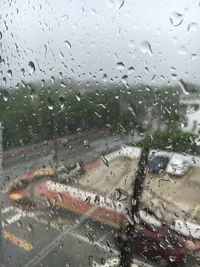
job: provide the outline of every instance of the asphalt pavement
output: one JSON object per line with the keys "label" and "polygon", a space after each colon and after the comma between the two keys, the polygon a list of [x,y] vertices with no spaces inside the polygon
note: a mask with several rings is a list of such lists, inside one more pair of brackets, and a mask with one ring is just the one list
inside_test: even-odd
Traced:
{"label": "asphalt pavement", "polygon": [[[116,246],[115,237],[116,231],[109,227],[79,215],[73,214],[64,210],[47,207],[31,210],[22,210],[11,205],[2,189],[3,198],[2,217],[2,226],[4,261],[4,266],[9,267],[38,267],[55,266],[64,267],[68,266],[72,267],[85,266],[106,266],[106,262],[111,261],[113,258],[117,263],[119,252]],[[134,140],[134,136],[130,141],[130,137],[123,140],[117,137],[107,137],[99,139],[89,141],[87,146],[79,140],[69,142],[63,148],[58,150],[58,160],[66,164],[70,164],[82,160],[86,161],[91,160],[106,152],[108,152],[120,147],[123,144]],[[39,156],[27,159],[23,159],[15,164],[13,162],[4,169],[4,181],[5,185],[17,177],[22,175],[29,170],[52,164],[52,154],[45,156]],[[133,262],[133,267],[140,266],[158,266],[156,263],[143,259],[135,255]],[[190,260],[184,266],[193,267],[198,265]],[[108,266],[118,266],[119,264],[111,262]]]}

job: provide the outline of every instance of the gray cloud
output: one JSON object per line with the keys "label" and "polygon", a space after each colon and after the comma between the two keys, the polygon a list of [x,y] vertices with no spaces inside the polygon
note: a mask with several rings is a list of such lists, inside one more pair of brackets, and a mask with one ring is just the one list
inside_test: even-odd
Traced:
{"label": "gray cloud", "polygon": [[[123,0],[83,1],[79,0],[71,1],[62,0],[56,1],[37,1],[33,0],[27,1],[20,0],[15,2],[1,1],[1,19],[0,28],[2,29],[1,54],[6,64],[1,63],[2,74],[0,78],[0,83],[3,85],[6,77],[7,86],[13,86],[22,79],[26,81],[42,79],[48,80],[52,75],[56,77],[62,72],[63,78],[70,77],[77,79],[95,79],[100,80],[107,75],[107,82],[111,79],[117,82],[121,81],[122,76],[127,75],[128,83],[175,83],[179,78],[195,83],[200,83],[199,72],[200,65],[199,54],[200,47],[199,40],[199,12],[200,8],[198,1],[181,0],[177,1],[169,0],[162,1],[158,0],[151,1],[139,0],[141,1]],[[35,71],[33,74],[28,65],[31,60],[35,66]],[[123,62],[123,66],[119,67],[118,62]],[[13,77],[8,73],[10,69]]]}

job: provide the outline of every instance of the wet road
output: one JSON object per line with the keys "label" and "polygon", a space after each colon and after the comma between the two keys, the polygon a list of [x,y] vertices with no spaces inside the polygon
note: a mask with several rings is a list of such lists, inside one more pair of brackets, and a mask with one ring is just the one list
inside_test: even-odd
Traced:
{"label": "wet road", "polygon": [[[97,262],[101,267],[107,259],[119,257],[114,238],[116,233],[113,229],[90,220],[81,216],[75,215],[62,210],[57,210],[49,208],[31,211],[23,211],[17,208],[8,205],[3,211],[4,263],[5,266],[22,266],[26,267],[41,266],[94,266]],[[135,263],[141,263],[139,266],[154,266],[149,264],[143,265],[139,258],[135,259]]]}
{"label": "wet road", "polygon": [[[115,230],[101,224],[63,210],[53,209],[49,207],[33,210],[26,211],[13,207],[7,200],[5,195],[2,191],[4,201],[3,204],[2,215],[3,219],[2,226],[4,257],[4,265],[10,267],[56,266],[62,267],[67,266],[73,267],[84,266],[106,266],[104,261],[114,258],[118,258],[118,251],[115,242],[114,237],[116,233]],[[86,161],[91,160],[106,152],[117,148],[122,145],[126,141],[115,138],[104,138],[89,142],[89,147],[85,147],[81,142],[70,144],[59,150],[58,156],[58,160],[69,163],[73,163],[83,159]],[[45,157],[39,157],[32,159],[22,161],[16,165],[8,166],[4,171],[4,181],[6,185],[10,180],[22,175],[29,170],[48,165],[52,163],[52,155]],[[148,267],[157,265],[151,262],[145,263],[144,259],[140,259],[136,255],[133,266],[144,266]],[[195,263],[190,261],[185,266],[197,266]],[[113,264],[111,266],[118,266]]]}

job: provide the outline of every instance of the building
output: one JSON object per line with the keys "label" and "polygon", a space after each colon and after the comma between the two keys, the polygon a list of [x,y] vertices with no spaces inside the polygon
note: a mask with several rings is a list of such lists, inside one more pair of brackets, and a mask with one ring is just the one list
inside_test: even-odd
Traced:
{"label": "building", "polygon": [[181,129],[185,132],[190,132],[194,134],[200,134],[200,95],[198,94],[191,94],[189,95],[184,95],[180,96],[180,104],[183,105],[184,109],[185,111],[186,109],[186,122],[183,128]]}

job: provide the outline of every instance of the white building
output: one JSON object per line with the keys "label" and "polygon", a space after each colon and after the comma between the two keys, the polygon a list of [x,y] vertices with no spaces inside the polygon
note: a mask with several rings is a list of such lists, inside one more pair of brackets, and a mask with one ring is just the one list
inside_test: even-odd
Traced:
{"label": "white building", "polygon": [[196,134],[200,134],[200,95],[198,94],[193,94],[189,95],[185,95],[180,97],[180,104],[184,105],[186,109],[186,120],[187,120],[184,127],[181,129],[185,132],[190,132]]}

